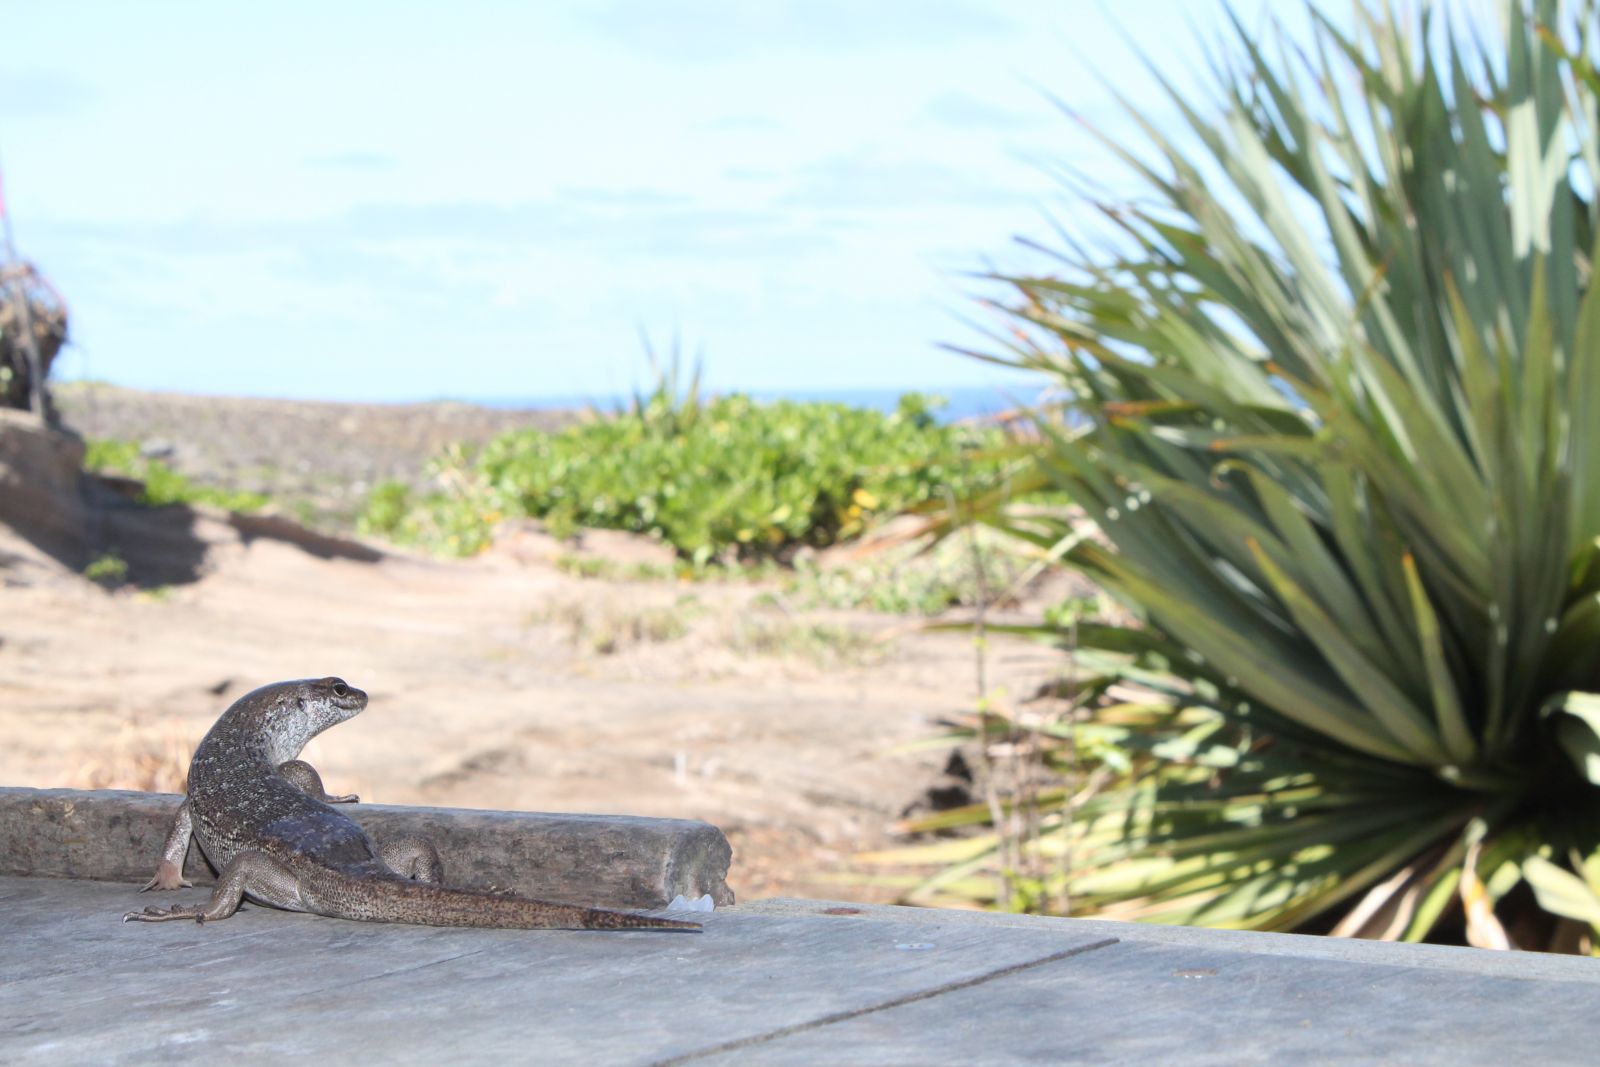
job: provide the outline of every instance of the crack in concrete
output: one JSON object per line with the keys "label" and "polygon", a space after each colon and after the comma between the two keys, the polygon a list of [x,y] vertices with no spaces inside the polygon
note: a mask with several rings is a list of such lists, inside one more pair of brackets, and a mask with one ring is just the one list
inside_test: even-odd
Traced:
{"label": "crack in concrete", "polygon": [[481,955],[490,950],[486,948],[475,948],[451,955],[422,960],[409,964],[314,989],[301,991],[305,993],[317,993],[330,990],[343,991],[358,986],[416,972],[469,957]]}
{"label": "crack in concrete", "polygon": [[948,993],[967,989],[1018,973],[1115,945],[1121,939],[1112,937],[992,971],[970,978],[952,982],[864,1007],[834,1013],[814,1019],[652,1062],[649,1067],[672,1067],[728,1052],[740,1050],[838,1023],[929,999]]}

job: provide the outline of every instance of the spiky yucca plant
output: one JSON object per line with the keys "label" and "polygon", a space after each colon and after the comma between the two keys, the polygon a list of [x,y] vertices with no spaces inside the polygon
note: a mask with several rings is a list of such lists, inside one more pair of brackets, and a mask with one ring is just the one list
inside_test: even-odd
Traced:
{"label": "spiky yucca plant", "polygon": [[[1052,274],[1011,278],[1016,335],[994,359],[1050,377],[1070,394],[1067,418],[1041,418],[1035,480],[1065,489],[1104,535],[1092,540],[1066,514],[1009,514],[998,499],[979,503],[976,516],[1064,556],[1142,614],[1145,626],[1076,626],[1073,644],[1126,657],[1088,687],[1102,698],[1073,721],[1033,726],[1049,763],[1080,770],[1099,756],[1103,789],[1071,806],[1066,785],[1042,795],[1032,850],[1079,914],[1268,929],[1309,928],[1410,939],[1462,936],[1476,943],[1579,947],[1588,923],[1600,923],[1600,617],[1600,299],[1591,283],[1600,218],[1600,81],[1595,68],[1596,3],[1508,2],[1501,37],[1360,5],[1350,32],[1317,15],[1308,47],[1262,47],[1236,19],[1230,56],[1213,71],[1220,98],[1205,106],[1168,87],[1198,156],[1136,112],[1149,151],[1111,144],[1155,198],[1105,209],[1120,234],[1111,251],[1069,247]],[[947,842],[874,860],[959,860],[908,893],[912,899],[984,898],[1000,852],[993,836]],[[982,805],[922,820],[922,830],[986,821],[993,809]]]}

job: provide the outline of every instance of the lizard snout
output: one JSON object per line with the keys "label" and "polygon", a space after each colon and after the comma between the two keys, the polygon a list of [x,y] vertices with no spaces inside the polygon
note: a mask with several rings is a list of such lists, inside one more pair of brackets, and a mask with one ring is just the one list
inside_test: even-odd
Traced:
{"label": "lizard snout", "polygon": [[321,680],[320,687],[324,689],[330,702],[342,709],[357,711],[364,709],[368,702],[368,694],[364,691],[349,685],[342,678],[331,677]]}

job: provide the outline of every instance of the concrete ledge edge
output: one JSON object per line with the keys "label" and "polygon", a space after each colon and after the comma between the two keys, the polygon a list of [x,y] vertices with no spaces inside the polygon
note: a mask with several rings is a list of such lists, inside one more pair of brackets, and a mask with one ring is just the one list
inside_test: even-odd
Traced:
{"label": "concrete ledge edge", "polygon": [[[340,806],[376,839],[413,834],[431,839],[444,859],[446,884],[477,888],[497,888],[544,899],[635,909],[660,908],[680,894],[693,900],[708,893],[719,906],[735,901],[726,881],[732,850],[721,831],[704,822],[624,816],[540,813],[354,804]],[[142,883],[153,873],[163,843],[183,797],[178,795],[120,791],[0,787],[0,874]],[[184,872],[197,884],[211,881],[213,876],[198,847],[192,845]]]}

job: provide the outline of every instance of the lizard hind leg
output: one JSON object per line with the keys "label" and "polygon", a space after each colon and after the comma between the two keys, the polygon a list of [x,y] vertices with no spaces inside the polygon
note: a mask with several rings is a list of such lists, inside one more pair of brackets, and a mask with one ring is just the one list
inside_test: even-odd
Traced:
{"label": "lizard hind leg", "polygon": [[442,862],[436,849],[428,839],[416,836],[403,836],[386,841],[378,846],[378,854],[383,863],[400,876],[412,880],[432,884],[441,884],[443,877]]}
{"label": "lizard hind leg", "polygon": [[235,913],[246,893],[253,899],[278,907],[301,911],[299,882],[294,873],[278,861],[259,851],[238,853],[227,865],[219,877],[209,900],[203,905],[175,905],[165,908],[150,906],[141,911],[125,913],[122,921],[155,922],[189,920],[202,923],[226,918]]}

